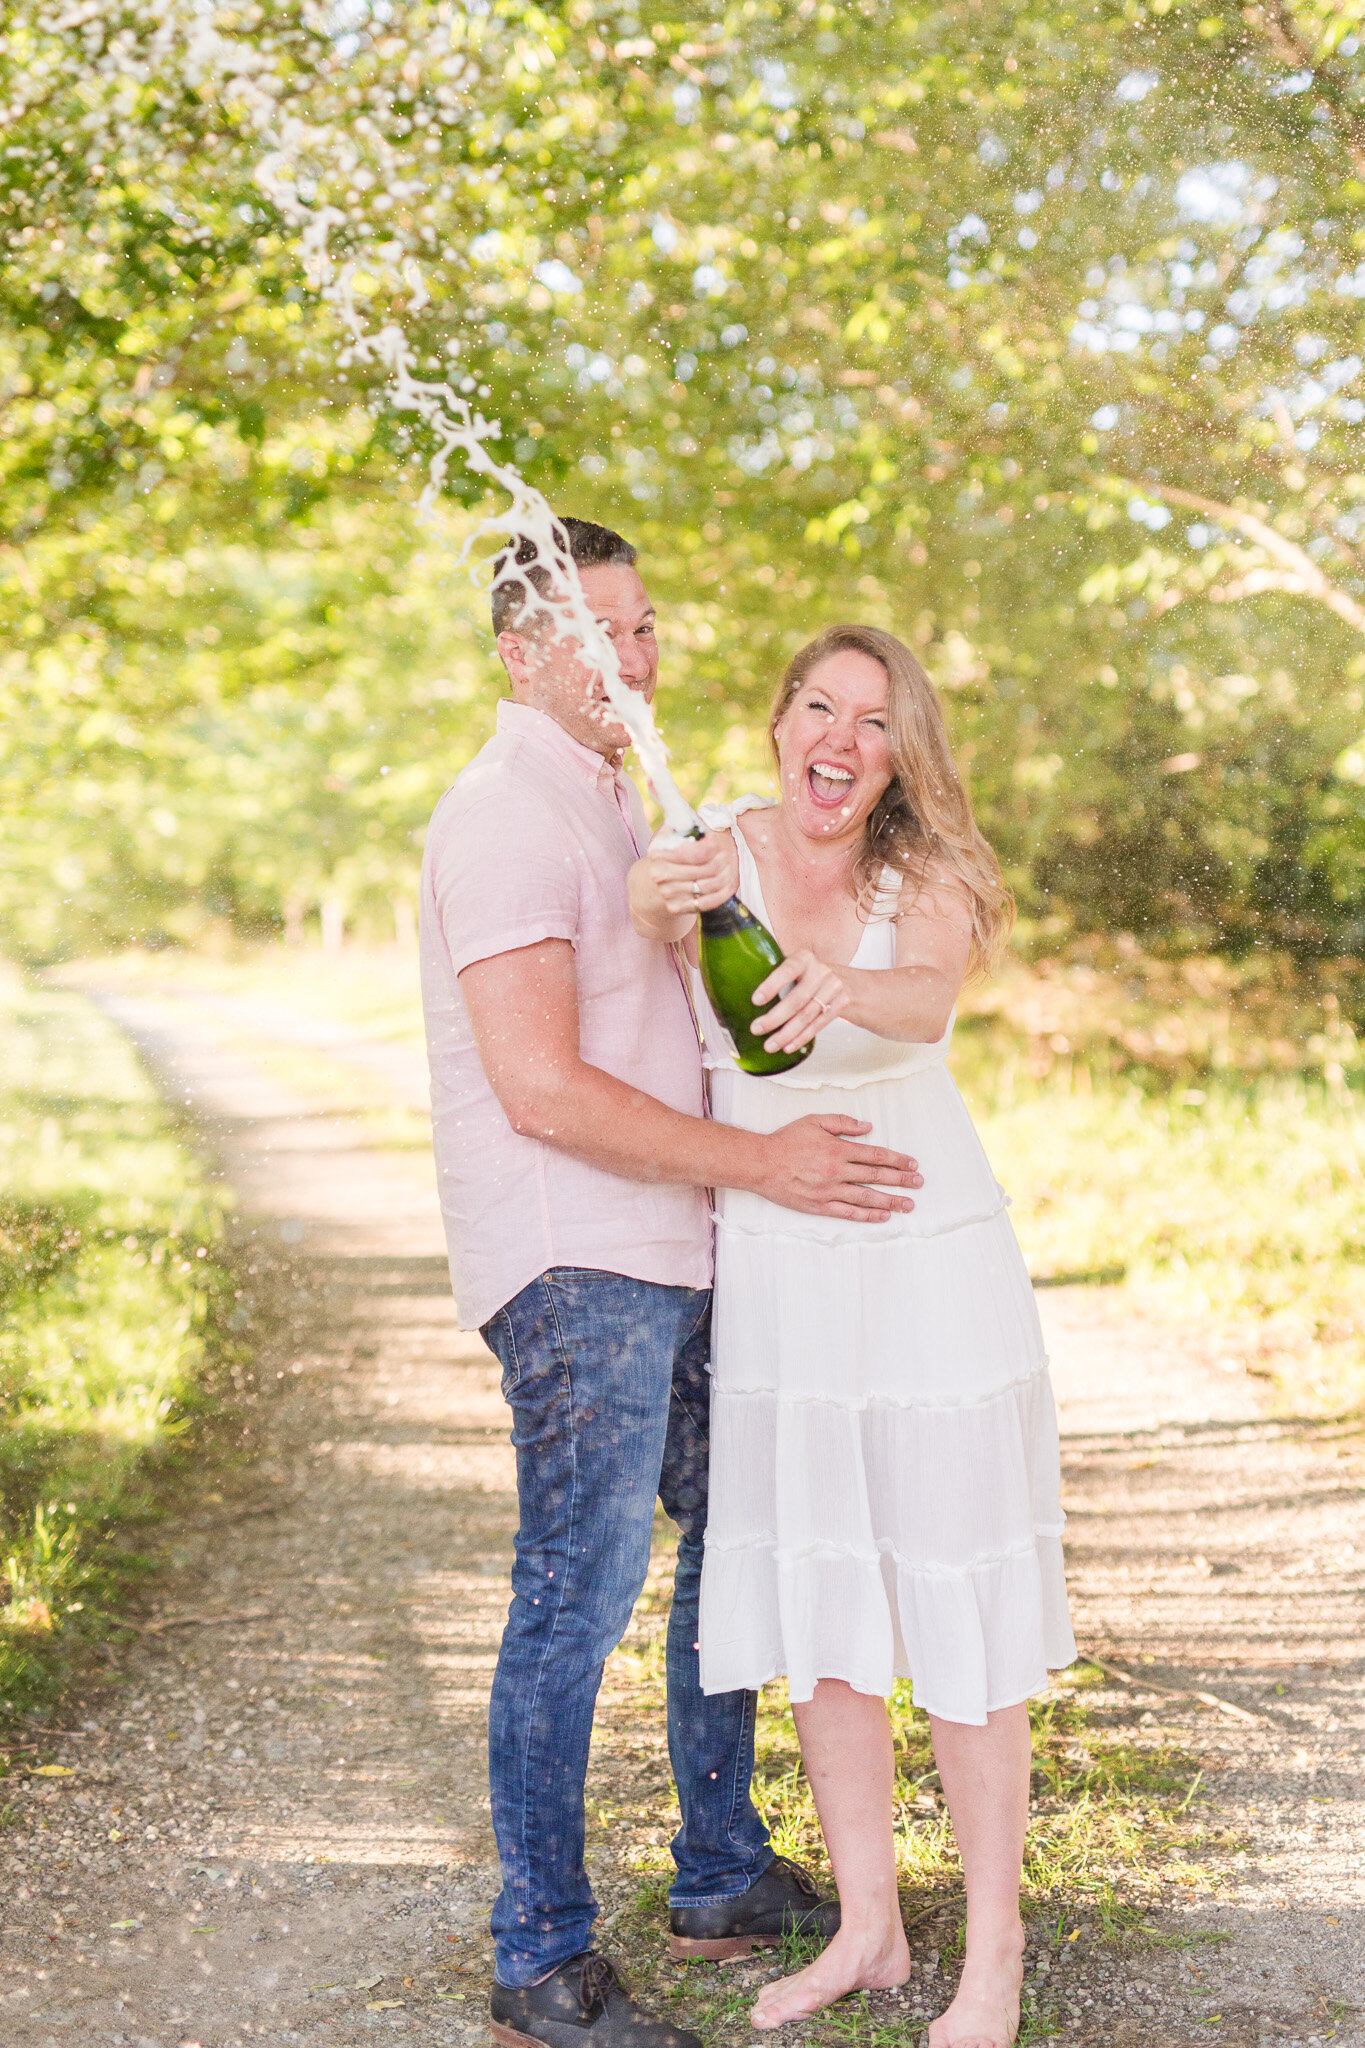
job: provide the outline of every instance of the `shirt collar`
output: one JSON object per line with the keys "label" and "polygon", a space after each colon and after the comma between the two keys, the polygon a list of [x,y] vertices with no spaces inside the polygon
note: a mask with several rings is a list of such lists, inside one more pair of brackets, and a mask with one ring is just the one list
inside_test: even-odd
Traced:
{"label": "shirt collar", "polygon": [[507,732],[540,746],[555,754],[592,786],[615,781],[621,771],[599,753],[577,741],[549,714],[531,706],[509,699],[500,699],[497,705],[497,729],[499,733]]}

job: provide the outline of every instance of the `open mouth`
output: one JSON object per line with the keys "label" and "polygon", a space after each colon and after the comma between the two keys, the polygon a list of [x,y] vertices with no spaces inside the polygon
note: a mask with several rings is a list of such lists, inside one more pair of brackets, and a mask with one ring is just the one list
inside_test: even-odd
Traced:
{"label": "open mouth", "polygon": [[819,806],[830,808],[840,806],[848,796],[856,779],[851,771],[829,762],[816,762],[807,770],[807,782],[811,795]]}

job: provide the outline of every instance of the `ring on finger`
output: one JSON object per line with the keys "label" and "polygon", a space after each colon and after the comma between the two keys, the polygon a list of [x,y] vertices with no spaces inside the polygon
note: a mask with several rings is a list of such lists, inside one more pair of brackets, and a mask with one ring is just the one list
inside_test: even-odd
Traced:
{"label": "ring on finger", "polygon": [[700,896],[700,885],[695,879],[691,885],[691,890],[694,904],[699,904]]}

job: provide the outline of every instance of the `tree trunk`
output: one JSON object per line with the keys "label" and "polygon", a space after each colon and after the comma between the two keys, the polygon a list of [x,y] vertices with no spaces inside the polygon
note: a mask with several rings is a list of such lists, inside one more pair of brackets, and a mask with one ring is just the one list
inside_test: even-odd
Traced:
{"label": "tree trunk", "polygon": [[321,930],[323,950],[327,953],[339,953],[343,946],[345,935],[345,906],[339,897],[329,895],[322,899],[320,907]]}
{"label": "tree trunk", "polygon": [[395,941],[402,950],[411,951],[416,947],[418,934],[416,910],[410,895],[404,892],[393,895],[391,900],[395,929]]}

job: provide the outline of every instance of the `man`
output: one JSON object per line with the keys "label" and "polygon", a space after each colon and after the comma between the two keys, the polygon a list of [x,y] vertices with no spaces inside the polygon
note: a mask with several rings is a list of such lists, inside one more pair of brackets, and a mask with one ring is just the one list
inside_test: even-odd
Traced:
{"label": "man", "polygon": [[[494,736],[439,802],[428,835],[421,890],[422,966],[439,1183],[462,1327],[479,1327],[500,1362],[514,1423],[520,1516],[510,1610],[489,1707],[492,1814],[504,1882],[492,1916],[496,1961],[492,2031],[505,2048],[592,2041],[596,2048],[693,2048],[697,2039],[644,2014],[589,1939],[597,1908],[584,1869],[583,1787],[602,1662],[623,1635],[647,1568],[656,1495],[681,1531],[667,1649],[669,1749],[682,1812],[670,1901],[674,1953],[729,1955],[793,1930],[828,1936],[839,1921],[803,1872],[774,1854],[749,1794],[756,1699],[743,1693],[707,1698],[700,1692],[695,1635],[706,1504],[711,1185],[749,1187],[792,1209],[876,1219],[906,1204],[918,1178],[906,1157],[853,1141],[868,1127],[843,1117],[804,1117],[769,1137],[707,1122],[696,1028],[676,956],[632,930],[625,877],[648,840],[640,796],[619,766],[629,735],[606,713],[601,682],[547,613],[548,575],[525,540],[501,558],[492,607],[499,654],[512,682]],[[653,611],[629,544],[606,528],[572,519],[561,522],[590,607],[614,646],[627,684],[652,700],[659,663]]]}

